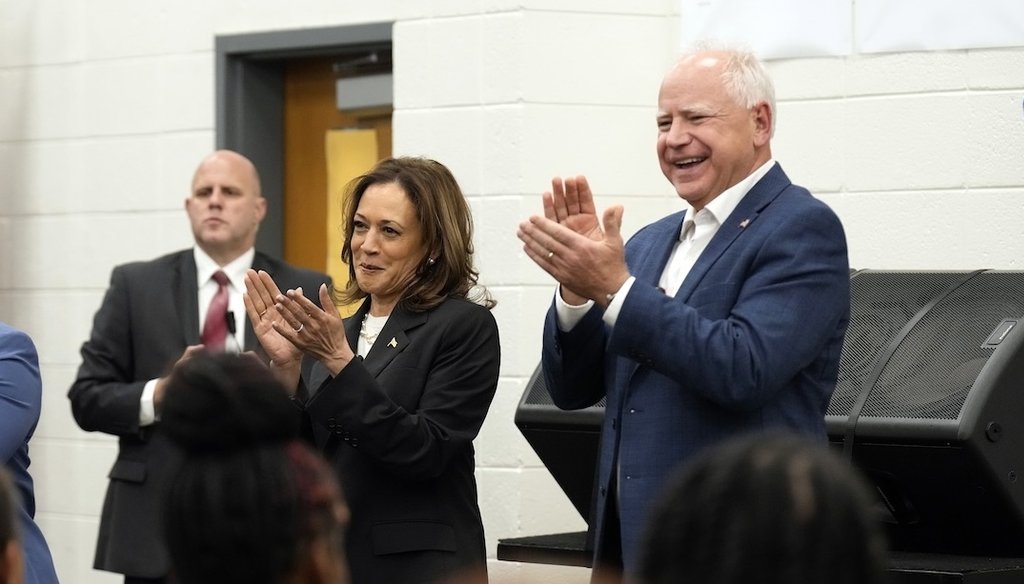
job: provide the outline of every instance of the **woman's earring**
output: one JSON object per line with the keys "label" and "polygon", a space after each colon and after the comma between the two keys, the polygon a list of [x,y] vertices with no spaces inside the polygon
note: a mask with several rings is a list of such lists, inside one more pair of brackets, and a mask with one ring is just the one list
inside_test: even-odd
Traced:
{"label": "woman's earring", "polygon": [[435,264],[435,258],[431,258],[433,257],[427,259],[427,265],[431,266]]}

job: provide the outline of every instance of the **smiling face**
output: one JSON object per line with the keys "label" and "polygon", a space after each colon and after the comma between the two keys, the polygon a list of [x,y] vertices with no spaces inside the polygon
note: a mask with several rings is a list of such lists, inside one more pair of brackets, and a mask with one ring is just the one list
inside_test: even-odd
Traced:
{"label": "smiling face", "polygon": [[770,106],[763,102],[749,109],[740,105],[726,89],[723,77],[726,55],[719,52],[702,52],[684,59],[665,76],[659,94],[657,150],[662,171],[682,198],[699,210],[724,191],[742,180],[771,157],[769,143],[772,119]]}
{"label": "smiling face", "polygon": [[406,193],[397,182],[371,184],[361,196],[355,212],[352,227],[351,249],[355,275],[360,289],[371,296],[371,310],[374,315],[382,316],[390,313],[421,264],[426,260],[426,252],[423,245],[423,235],[416,209]]}
{"label": "smiling face", "polygon": [[266,213],[266,202],[260,193],[259,180],[255,168],[247,158],[230,151],[217,151],[203,160],[196,171],[192,184],[192,194],[184,202],[191,224],[196,244],[220,265],[224,265],[237,258],[254,245],[259,225]]}

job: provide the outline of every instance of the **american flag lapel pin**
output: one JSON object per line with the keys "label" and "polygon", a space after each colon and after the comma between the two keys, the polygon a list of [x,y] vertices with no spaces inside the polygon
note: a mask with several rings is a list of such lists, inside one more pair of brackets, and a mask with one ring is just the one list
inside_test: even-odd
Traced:
{"label": "american flag lapel pin", "polygon": [[397,342],[396,338],[393,337],[388,344],[388,346],[392,348],[396,348],[397,346]]}
{"label": "american flag lapel pin", "polygon": [[744,218],[739,224],[739,228],[744,229],[742,228],[746,228],[749,224],[751,219],[747,218]]}

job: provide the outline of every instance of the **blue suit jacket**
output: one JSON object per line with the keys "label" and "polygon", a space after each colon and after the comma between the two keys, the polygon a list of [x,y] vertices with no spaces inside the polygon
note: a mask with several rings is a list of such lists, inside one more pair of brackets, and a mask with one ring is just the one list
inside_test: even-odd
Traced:
{"label": "blue suit jacket", "polygon": [[25,556],[25,583],[30,584],[57,584],[57,578],[49,549],[41,531],[34,521],[35,503],[32,478],[28,471],[30,461],[28,445],[36,427],[41,412],[42,388],[36,349],[28,334],[0,322],[0,460],[11,474],[21,503],[15,506],[19,524],[19,536]]}
{"label": "blue suit jacket", "polygon": [[633,571],[647,511],[673,469],[701,449],[742,432],[782,427],[826,440],[824,416],[837,376],[840,354],[849,316],[849,270],[844,230],[835,214],[803,188],[793,185],[777,164],[744,197],[713,238],[673,298],[656,287],[680,232],[684,212],[673,214],[640,230],[626,245],[626,263],[636,279],[611,330],[602,322],[602,310],[596,306],[568,333],[559,332],[553,306],[545,323],[543,362],[547,384],[555,404],[567,410],[587,407],[607,398],[598,468],[595,525],[597,562],[606,556],[607,517],[618,466],[618,494],[623,562],[627,573]]}

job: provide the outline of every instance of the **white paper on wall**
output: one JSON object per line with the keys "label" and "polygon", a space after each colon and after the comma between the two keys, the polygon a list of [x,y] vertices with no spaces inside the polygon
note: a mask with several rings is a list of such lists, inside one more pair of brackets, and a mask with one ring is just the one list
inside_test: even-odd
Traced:
{"label": "white paper on wall", "polygon": [[926,50],[945,50],[1018,46],[1024,46],[1024,1],[1015,0],[855,0],[856,45],[858,52],[867,53]]}
{"label": "white paper on wall", "polygon": [[849,55],[852,50],[852,0],[681,0],[682,43],[684,47],[695,41],[710,39],[747,46],[763,59]]}

